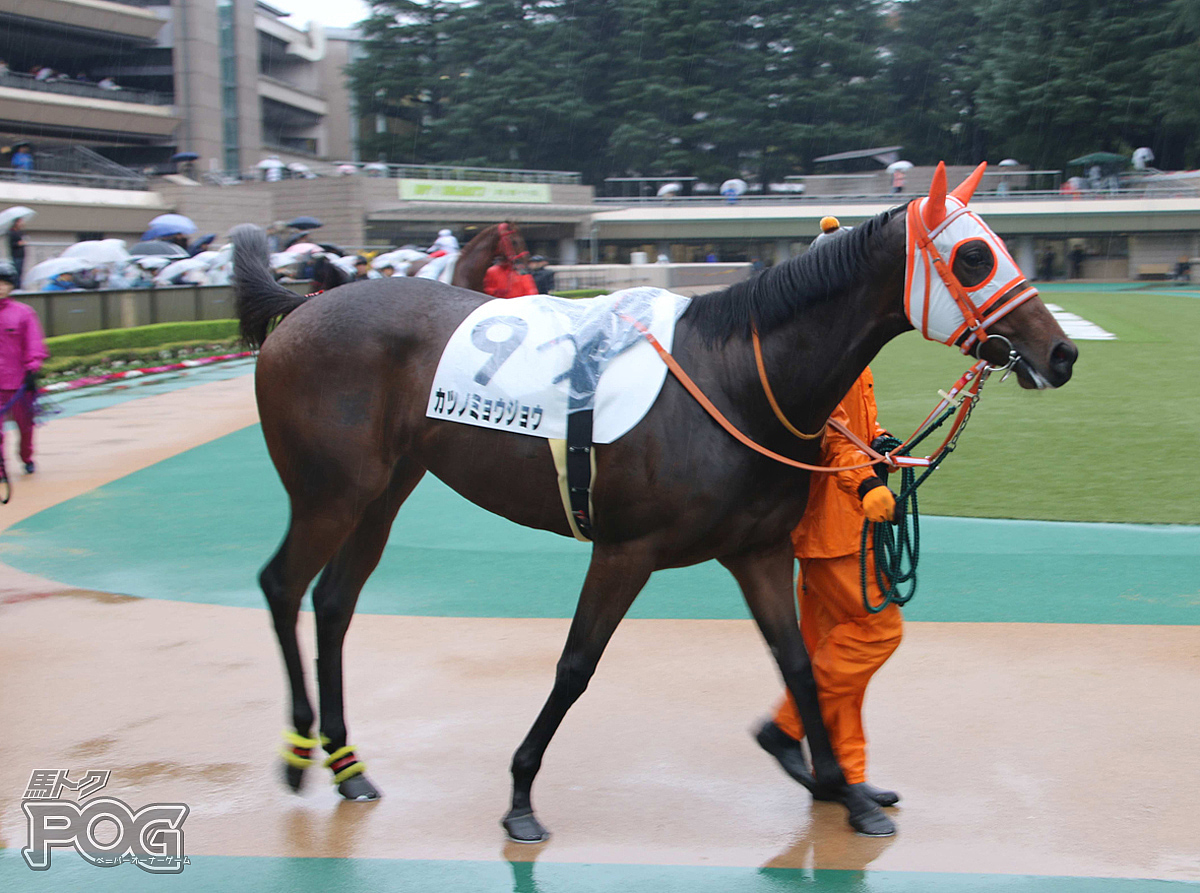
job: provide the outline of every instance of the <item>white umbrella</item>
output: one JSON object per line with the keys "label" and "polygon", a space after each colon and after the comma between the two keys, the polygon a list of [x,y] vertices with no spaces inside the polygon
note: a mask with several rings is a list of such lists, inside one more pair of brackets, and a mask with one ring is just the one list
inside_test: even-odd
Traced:
{"label": "white umbrella", "polygon": [[748,189],[748,185],[745,180],[738,178],[733,178],[723,182],[720,187],[720,195],[728,197],[736,197],[745,193]]}
{"label": "white umbrella", "polygon": [[384,266],[392,266],[397,269],[405,268],[414,261],[427,258],[426,254],[418,250],[409,248],[402,248],[375,257],[371,262],[371,268],[380,269]]}
{"label": "white umbrella", "polygon": [[[155,285],[169,285],[178,280],[181,275],[196,272],[205,272],[219,254],[215,251],[206,251],[189,258],[178,260],[170,264],[159,271],[155,278]],[[205,277],[201,276],[198,280],[202,283]]]}
{"label": "white umbrella", "polygon": [[298,162],[294,162],[287,165],[287,169],[294,174],[304,179],[313,179],[317,176],[308,165]]}
{"label": "white umbrella", "polygon": [[255,168],[262,170],[281,169],[287,166],[276,156],[272,155],[260,161]]}
{"label": "white umbrella", "polygon": [[381,162],[372,162],[363,166],[363,170],[370,176],[384,176],[388,173],[388,168],[386,164]]}
{"label": "white umbrella", "polygon": [[269,263],[273,269],[278,270],[293,266],[297,266],[302,262],[302,258],[299,254],[284,252],[279,252],[270,255]]}
{"label": "white umbrella", "polygon": [[0,213],[0,234],[7,233],[15,221],[19,219],[28,220],[33,218],[37,214],[34,210],[24,206],[13,206]]}
{"label": "white umbrella", "polygon": [[1019,162],[1015,159],[1011,158],[1007,158],[1002,160],[998,164],[998,166],[1006,167],[1010,167],[1019,166]]}
{"label": "white umbrella", "polygon": [[357,275],[357,270],[355,264],[357,257],[352,255],[333,258],[331,261],[332,265],[348,275],[352,278]]}
{"label": "white umbrella", "polygon": [[337,166],[336,170],[339,175],[354,175],[358,173],[357,165],[346,163]]}
{"label": "white umbrella", "polygon": [[897,171],[906,171],[914,167],[913,163],[905,160],[898,160],[888,165],[886,169],[888,173],[893,173]]}
{"label": "white umbrella", "polygon": [[120,239],[106,239],[104,240],[91,240],[79,242],[69,247],[62,253],[61,257],[81,258],[90,262],[95,265],[100,265],[114,263],[121,263],[129,260],[131,256],[125,247],[125,241]]}
{"label": "white umbrella", "polygon": [[1140,147],[1133,152],[1132,159],[1133,164],[1136,170],[1146,170],[1149,164],[1156,158],[1151,148],[1147,147]]}
{"label": "white umbrella", "polygon": [[672,182],[665,184],[658,189],[656,195],[658,197],[665,197],[677,195],[681,192],[683,186],[679,183]]}
{"label": "white umbrella", "polygon": [[173,258],[165,255],[146,255],[132,259],[134,263],[144,269],[154,271],[162,268],[173,262]]}
{"label": "white umbrella", "polygon": [[41,262],[25,272],[23,279],[24,287],[28,289],[37,284],[51,279],[65,272],[78,272],[92,268],[94,264],[82,258],[64,257],[58,257]]}

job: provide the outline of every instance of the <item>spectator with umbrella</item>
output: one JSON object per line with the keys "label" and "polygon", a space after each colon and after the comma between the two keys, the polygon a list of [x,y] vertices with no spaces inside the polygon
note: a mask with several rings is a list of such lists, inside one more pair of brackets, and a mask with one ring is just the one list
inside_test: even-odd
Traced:
{"label": "spectator with umbrella", "polygon": [[7,233],[10,259],[15,270],[16,282],[20,282],[24,268],[25,254],[24,225],[26,221],[33,218],[36,212],[26,206],[13,206],[0,213],[0,233]]}
{"label": "spectator with umbrella", "polygon": [[37,316],[31,307],[10,297],[18,281],[15,268],[9,263],[0,261],[0,450],[3,449],[3,415],[11,414],[18,427],[20,435],[19,453],[26,473],[31,475],[35,470],[33,429],[34,401],[37,391],[37,372],[49,355]]}
{"label": "spectator with umbrella", "polygon": [[195,180],[194,163],[200,157],[198,153],[185,151],[176,153],[172,156],[170,160],[177,165],[180,172],[191,179]]}

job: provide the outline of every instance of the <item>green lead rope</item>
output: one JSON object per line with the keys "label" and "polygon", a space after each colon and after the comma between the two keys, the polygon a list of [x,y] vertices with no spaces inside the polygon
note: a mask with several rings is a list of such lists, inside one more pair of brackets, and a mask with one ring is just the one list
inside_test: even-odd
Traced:
{"label": "green lead rope", "polygon": [[[911,600],[916,591],[920,541],[917,489],[957,446],[957,436],[965,428],[973,403],[956,435],[932,460],[918,478],[914,467],[901,468],[901,482],[894,521],[879,523],[864,520],[860,545],[860,573],[864,608],[871,614],[879,613],[892,604],[903,606]],[[907,455],[957,411],[957,406],[951,404],[897,455]],[[868,544],[870,536],[875,558],[875,576],[882,598],[878,605],[871,602],[868,586]],[[894,437],[885,436],[878,439],[875,448],[884,453],[896,450],[903,442]]]}

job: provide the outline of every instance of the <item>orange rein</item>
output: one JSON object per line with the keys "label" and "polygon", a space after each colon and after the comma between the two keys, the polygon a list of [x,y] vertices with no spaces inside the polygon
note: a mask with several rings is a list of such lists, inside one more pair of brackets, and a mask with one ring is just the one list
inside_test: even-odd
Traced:
{"label": "orange rein", "polygon": [[[882,462],[894,467],[925,467],[931,463],[931,459],[879,453],[838,422],[831,419],[826,424],[844,435],[869,457],[869,461],[851,465],[835,466],[822,466],[801,462],[774,452],[753,441],[734,426],[701,390],[675,359],[640,321],[621,314],[622,318],[634,325],[654,348],[671,372],[689,393],[724,430],[745,446],[779,463],[812,472],[832,473],[869,467]],[[947,436],[934,455],[941,452],[954,438],[965,421],[970,408],[977,396],[989,364],[981,360],[964,373],[917,429],[904,443],[910,443],[927,423],[957,399],[960,405],[957,416]],[[766,376],[758,335],[755,329],[752,333],[757,364],[764,391],[776,416],[790,432],[805,440],[814,440],[823,435],[824,429],[816,434],[804,434],[787,421],[773,394]]]}

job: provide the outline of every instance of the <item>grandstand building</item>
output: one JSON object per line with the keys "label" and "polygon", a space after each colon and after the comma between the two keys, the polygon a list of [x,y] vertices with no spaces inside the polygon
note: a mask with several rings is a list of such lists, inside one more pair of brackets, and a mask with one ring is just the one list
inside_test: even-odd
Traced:
{"label": "grandstand building", "polygon": [[351,59],[354,32],[324,28],[313,22],[304,31],[284,21],[285,13],[256,0],[129,0],[0,0],[0,146],[31,142],[35,155],[54,146],[82,147],[134,171],[174,171],[171,160],[177,153],[196,153],[194,172],[241,171],[273,152],[286,162],[354,158],[352,108],[342,69]]}

